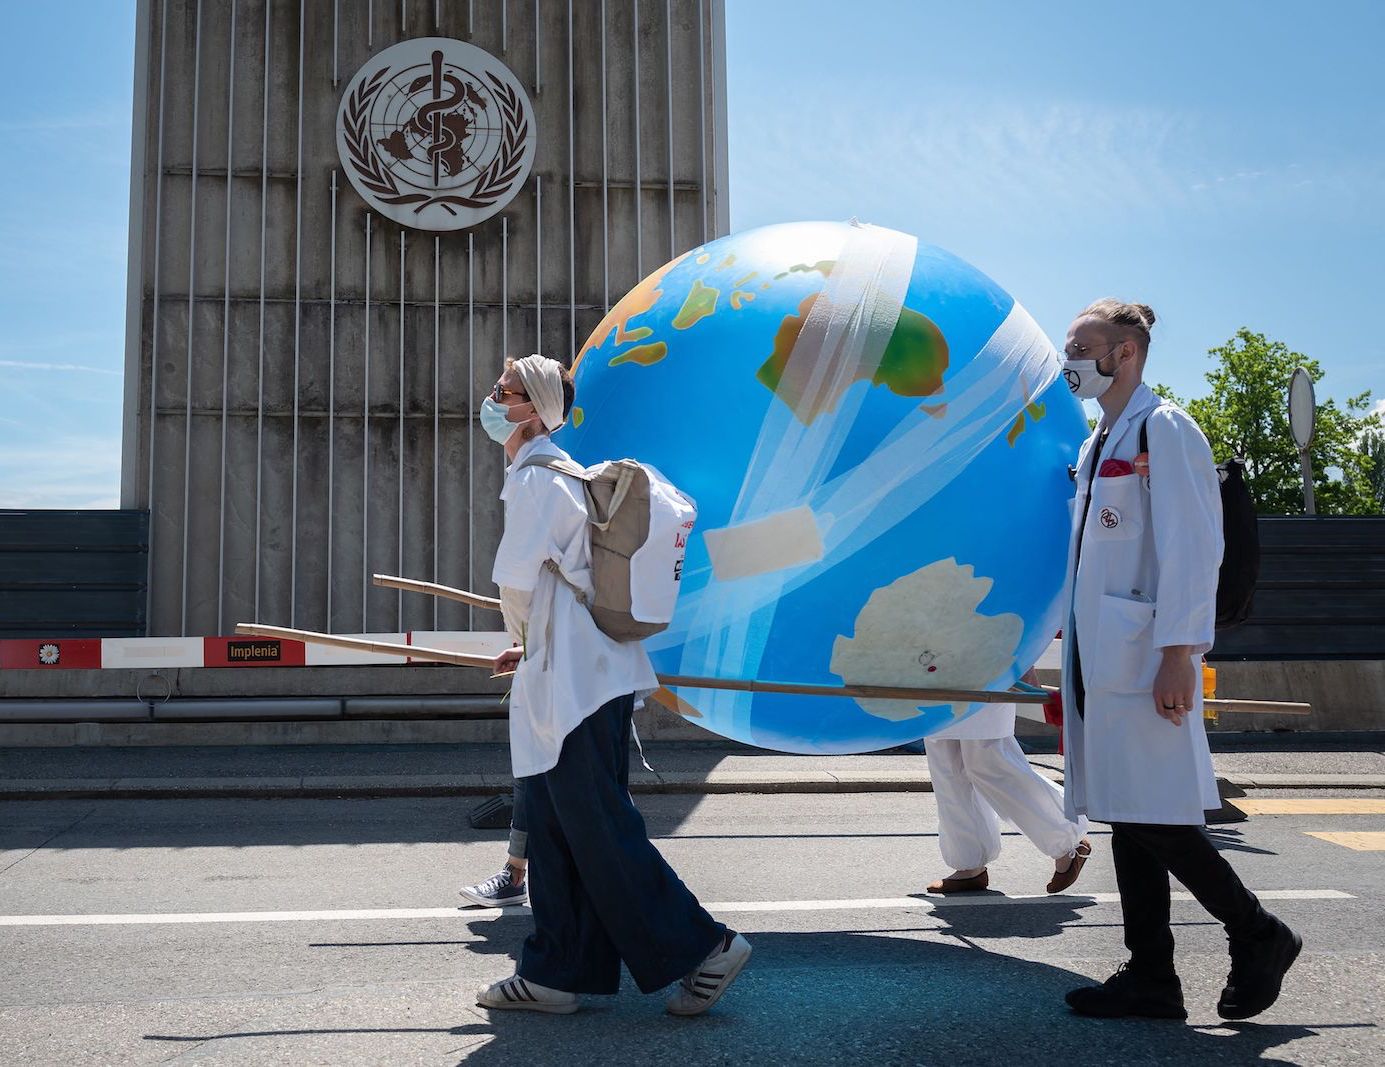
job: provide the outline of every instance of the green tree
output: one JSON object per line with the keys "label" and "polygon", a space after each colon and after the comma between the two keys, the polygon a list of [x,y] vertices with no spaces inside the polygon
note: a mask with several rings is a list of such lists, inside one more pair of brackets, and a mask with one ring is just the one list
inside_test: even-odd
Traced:
{"label": "green tree", "polygon": [[[1160,395],[1178,402],[1198,423],[1208,438],[1218,463],[1238,456],[1245,461],[1249,484],[1260,514],[1303,514],[1302,480],[1298,452],[1289,428],[1286,391],[1295,368],[1302,365],[1317,383],[1324,375],[1319,363],[1244,327],[1229,342],[1208,351],[1216,366],[1204,376],[1211,387],[1210,396],[1183,401],[1162,385],[1155,388]],[[1343,408],[1332,400],[1318,402],[1315,438],[1311,447],[1316,507],[1320,514],[1378,514],[1383,508],[1374,481],[1379,453],[1370,454],[1366,437],[1380,433],[1380,416],[1369,415],[1370,391],[1347,399]]]}
{"label": "green tree", "polygon": [[1368,478],[1368,490],[1375,501],[1376,509],[1385,513],[1385,434],[1378,429],[1366,431],[1361,440],[1361,450],[1370,460],[1370,468]]}

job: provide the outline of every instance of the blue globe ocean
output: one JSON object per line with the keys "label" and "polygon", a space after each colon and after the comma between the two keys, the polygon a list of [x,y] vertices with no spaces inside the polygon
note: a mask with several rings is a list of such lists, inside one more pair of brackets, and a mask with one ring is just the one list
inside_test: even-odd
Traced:
{"label": "blue globe ocean", "polygon": [[[1038,658],[1058,627],[1072,491],[1067,471],[1087,430],[1081,409],[1059,376],[1059,356],[1022,307],[987,277],[950,253],[888,229],[841,223],[795,223],[761,228],[709,242],[653,272],[613,308],[578,354],[576,407],[558,442],[584,464],[629,456],[653,465],[695,500],[699,510],[673,626],[646,642],[659,673],[763,681],[969,689],[1004,689]],[[917,740],[976,710],[977,706],[684,689],[661,699],[712,732],[760,747],[802,753],[861,753]]]}

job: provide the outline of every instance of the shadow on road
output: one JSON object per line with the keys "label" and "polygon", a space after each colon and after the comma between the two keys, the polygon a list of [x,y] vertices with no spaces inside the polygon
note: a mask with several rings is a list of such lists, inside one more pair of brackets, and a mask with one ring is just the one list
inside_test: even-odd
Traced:
{"label": "shadow on road", "polygon": [[[757,933],[751,965],[723,1001],[706,1016],[685,1021],[665,1015],[660,996],[640,996],[627,980],[619,997],[585,997],[584,1010],[571,1017],[480,1011],[452,1026],[420,1027],[418,1017],[393,1020],[364,1018],[352,1029],[295,1029],[193,1034],[147,1034],[149,1042],[234,1042],[240,1039],[336,1034],[381,1034],[380,1062],[390,1062],[388,1034],[435,1033],[464,1039],[451,1047],[458,1062],[473,1065],[531,1065],[570,1062],[661,1064],[770,1062],[903,1064],[932,1063],[1021,1063],[1025,1064],[1142,1063],[1245,1064],[1291,1042],[1342,1026],[1305,1023],[1234,1024],[1206,1029],[1168,1022],[1081,1019],[1063,1005],[1063,993],[1092,979],[1063,968],[933,941],[859,933]],[[1345,1026],[1371,1028],[1370,1022]]]}

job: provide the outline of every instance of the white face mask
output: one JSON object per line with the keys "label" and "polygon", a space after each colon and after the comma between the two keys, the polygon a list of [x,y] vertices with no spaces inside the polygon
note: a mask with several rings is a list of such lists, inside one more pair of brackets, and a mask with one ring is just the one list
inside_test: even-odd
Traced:
{"label": "white face mask", "polygon": [[1115,372],[1108,374],[1102,371],[1099,365],[1102,359],[1108,358],[1112,353],[1108,353],[1099,359],[1065,359],[1062,363],[1062,373],[1072,393],[1080,399],[1097,399],[1107,391],[1114,380]]}

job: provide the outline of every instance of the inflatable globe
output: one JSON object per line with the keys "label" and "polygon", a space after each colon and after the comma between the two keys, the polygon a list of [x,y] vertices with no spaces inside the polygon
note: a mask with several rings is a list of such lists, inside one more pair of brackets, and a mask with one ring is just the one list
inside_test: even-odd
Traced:
{"label": "inflatable globe", "polygon": [[[1035,662],[1058,628],[1072,491],[1067,469],[1087,431],[1082,412],[1060,377],[1058,354],[1023,308],[985,275],[947,252],[895,231],[850,223],[796,223],[757,229],[712,241],[657,269],[609,311],[575,359],[576,405],[557,441],[583,463],[630,456],[654,466],[695,500],[700,513],[684,564],[678,608],[670,630],[645,641],[660,674],[791,683],[1003,690]],[[976,711],[980,706],[682,688],[659,699],[719,735],[765,748],[802,753],[861,753],[915,741]]]}

